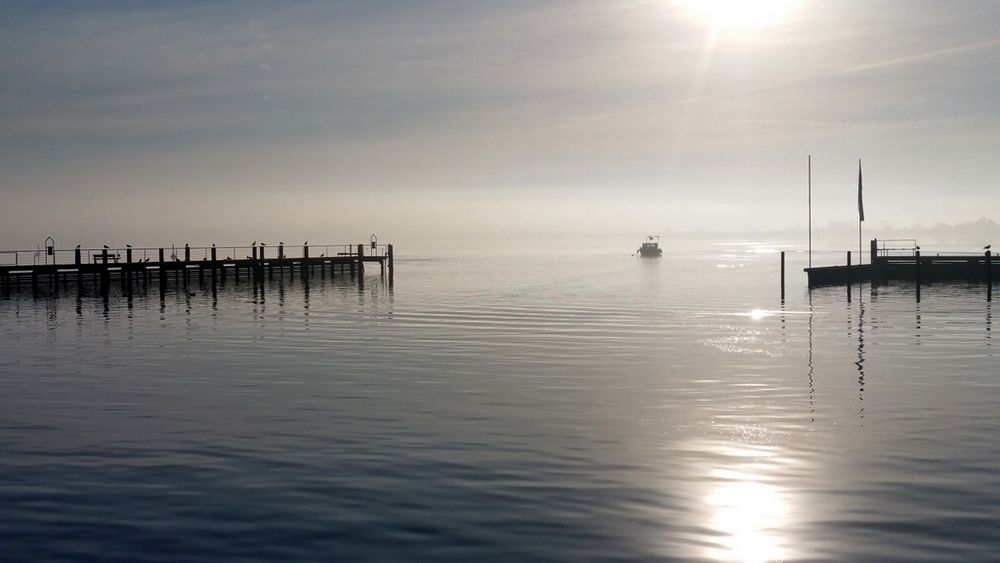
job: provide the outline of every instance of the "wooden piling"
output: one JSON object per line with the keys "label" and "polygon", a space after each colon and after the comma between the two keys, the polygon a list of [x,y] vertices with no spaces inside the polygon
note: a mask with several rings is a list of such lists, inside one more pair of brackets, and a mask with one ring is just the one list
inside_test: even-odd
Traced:
{"label": "wooden piling", "polygon": [[394,271],[394,248],[391,243],[387,245],[387,252],[388,272],[390,287],[393,283]]}
{"label": "wooden piling", "polygon": [[781,251],[780,256],[780,297],[782,302],[786,301],[785,300],[785,257],[785,251]]}
{"label": "wooden piling", "polygon": [[921,259],[920,250],[915,250],[915,291],[916,301],[919,303],[921,300]]}
{"label": "wooden piling", "polygon": [[190,248],[190,244],[186,242],[184,252],[184,263],[182,269],[182,275],[184,287],[187,287],[189,282],[189,273],[188,266],[191,260]]}
{"label": "wooden piling", "polygon": [[309,249],[308,245],[303,245],[303,259],[301,263],[302,277],[306,278],[309,271]]}
{"label": "wooden piling", "polygon": [[159,271],[160,283],[165,283],[165,279],[166,275],[165,270],[165,254],[163,248],[158,248],[158,259]]}
{"label": "wooden piling", "polygon": [[102,265],[100,273],[100,292],[103,297],[107,298],[109,292],[110,276],[108,265],[109,254],[107,248],[102,249]]}
{"label": "wooden piling", "polygon": [[992,301],[992,255],[990,249],[985,252],[986,277],[987,293],[987,300],[988,302]]}
{"label": "wooden piling", "polygon": [[852,251],[847,251],[847,261],[846,276],[847,298],[848,302],[852,301],[851,280]]}
{"label": "wooden piling", "polygon": [[358,268],[359,276],[363,277],[365,273],[364,266],[364,244],[357,244],[357,254]]}
{"label": "wooden piling", "polygon": [[129,246],[126,250],[126,266],[122,273],[126,279],[125,288],[128,295],[132,295],[133,285],[133,280],[132,278],[134,269],[133,266],[133,249]]}
{"label": "wooden piling", "polygon": [[870,258],[871,282],[873,287],[875,287],[881,283],[880,278],[879,280],[880,272],[877,257],[877,239],[872,239],[870,242]]}

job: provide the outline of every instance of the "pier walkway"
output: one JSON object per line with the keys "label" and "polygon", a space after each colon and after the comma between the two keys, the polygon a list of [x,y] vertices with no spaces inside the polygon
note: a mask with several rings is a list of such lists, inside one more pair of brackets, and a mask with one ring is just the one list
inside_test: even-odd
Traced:
{"label": "pier walkway", "polygon": [[[847,251],[847,265],[806,268],[809,288],[827,285],[847,285],[849,300],[851,284],[870,282],[873,287],[893,281],[907,281],[914,283],[916,299],[920,301],[921,285],[930,282],[964,282],[970,284],[985,284],[987,301],[992,301],[993,280],[1000,275],[1000,260],[996,260],[987,245],[982,255],[971,254],[923,253],[913,238],[904,241],[894,240],[884,241],[872,240],[870,248],[871,263],[852,265],[852,253]],[[782,298],[784,298],[784,253],[782,253]],[[889,246],[905,241],[908,246]]]}
{"label": "pier walkway", "polygon": [[82,294],[85,282],[92,281],[98,286],[101,295],[107,296],[112,285],[120,285],[123,296],[131,294],[136,283],[147,286],[155,280],[159,282],[162,292],[171,276],[177,283],[187,284],[191,278],[214,285],[232,276],[237,283],[243,277],[256,283],[263,283],[265,279],[286,275],[295,276],[297,270],[304,278],[317,270],[323,277],[337,273],[364,276],[366,264],[378,264],[380,276],[392,285],[394,270],[393,244],[379,244],[373,235],[371,243],[288,247],[281,243],[272,246],[254,243],[250,246],[220,247],[193,247],[189,245],[152,248],[91,248],[57,249],[52,245],[36,250],[20,250],[0,251],[0,294],[7,295],[23,287],[28,288],[37,296],[45,289],[56,291],[74,281]]}

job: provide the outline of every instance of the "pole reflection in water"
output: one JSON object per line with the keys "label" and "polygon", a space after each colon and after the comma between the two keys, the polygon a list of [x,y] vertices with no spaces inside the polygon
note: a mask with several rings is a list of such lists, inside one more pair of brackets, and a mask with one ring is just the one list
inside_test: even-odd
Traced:
{"label": "pole reflection in water", "polygon": [[810,292],[809,297],[809,312],[807,333],[808,337],[807,366],[808,391],[810,423],[815,423],[815,401],[814,397],[815,393],[814,378],[814,320],[815,312],[812,299],[812,295]]}
{"label": "pole reflection in water", "polygon": [[855,363],[859,375],[858,379],[859,393],[859,414],[862,425],[864,417],[864,394],[865,378],[864,365],[865,361],[864,354],[864,319],[865,309],[863,301],[860,298],[858,302],[859,311],[857,333],[858,331],[858,340],[857,355],[858,359]]}

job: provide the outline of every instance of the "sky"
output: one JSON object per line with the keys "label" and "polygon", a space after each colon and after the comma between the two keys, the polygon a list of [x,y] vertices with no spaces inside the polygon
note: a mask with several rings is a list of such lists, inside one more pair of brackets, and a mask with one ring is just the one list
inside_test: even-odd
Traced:
{"label": "sky", "polygon": [[866,232],[901,231],[913,226],[1000,220],[1000,95],[1000,4],[994,1],[854,0],[428,1],[7,2],[0,19],[0,247],[32,248],[49,234],[63,246],[135,243],[153,245],[175,242],[240,244],[269,238],[337,243],[361,240],[376,232],[382,240],[533,239],[556,236],[627,236],[732,233],[750,237],[774,231],[804,234],[807,221],[807,155],[813,155],[813,224],[855,233],[858,158],[864,162]]}

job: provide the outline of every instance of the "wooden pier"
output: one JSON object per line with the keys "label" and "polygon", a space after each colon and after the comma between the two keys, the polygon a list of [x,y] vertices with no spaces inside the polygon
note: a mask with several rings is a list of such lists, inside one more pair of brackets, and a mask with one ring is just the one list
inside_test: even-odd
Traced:
{"label": "wooden pier", "polygon": [[186,285],[195,278],[199,283],[224,284],[229,276],[237,283],[243,278],[256,283],[286,275],[293,278],[298,274],[305,279],[318,271],[321,277],[338,274],[364,279],[366,265],[378,264],[380,277],[392,284],[394,276],[394,253],[392,244],[379,244],[373,234],[370,243],[287,247],[282,242],[277,245],[256,244],[240,247],[193,247],[189,245],[152,248],[116,248],[86,249],[78,247],[68,250],[49,245],[37,250],[0,251],[0,295],[9,296],[13,290],[28,289],[36,296],[46,293],[55,293],[74,282],[81,295],[87,282],[95,284],[100,294],[107,297],[114,286],[120,287],[122,295],[130,296],[137,285],[145,287],[157,282],[162,292],[171,280],[176,284]]}
{"label": "wooden pier", "polygon": [[851,265],[851,252],[847,252],[847,265],[805,268],[809,287],[833,285],[848,285],[864,282],[879,285],[894,281],[907,281],[915,284],[918,301],[921,284],[932,282],[958,282],[986,284],[987,298],[991,300],[993,280],[1000,277],[1000,262],[988,249],[982,254],[947,254],[922,252],[915,240],[907,239],[908,246],[888,246],[901,241],[884,241],[872,240],[870,244],[870,263]]}

